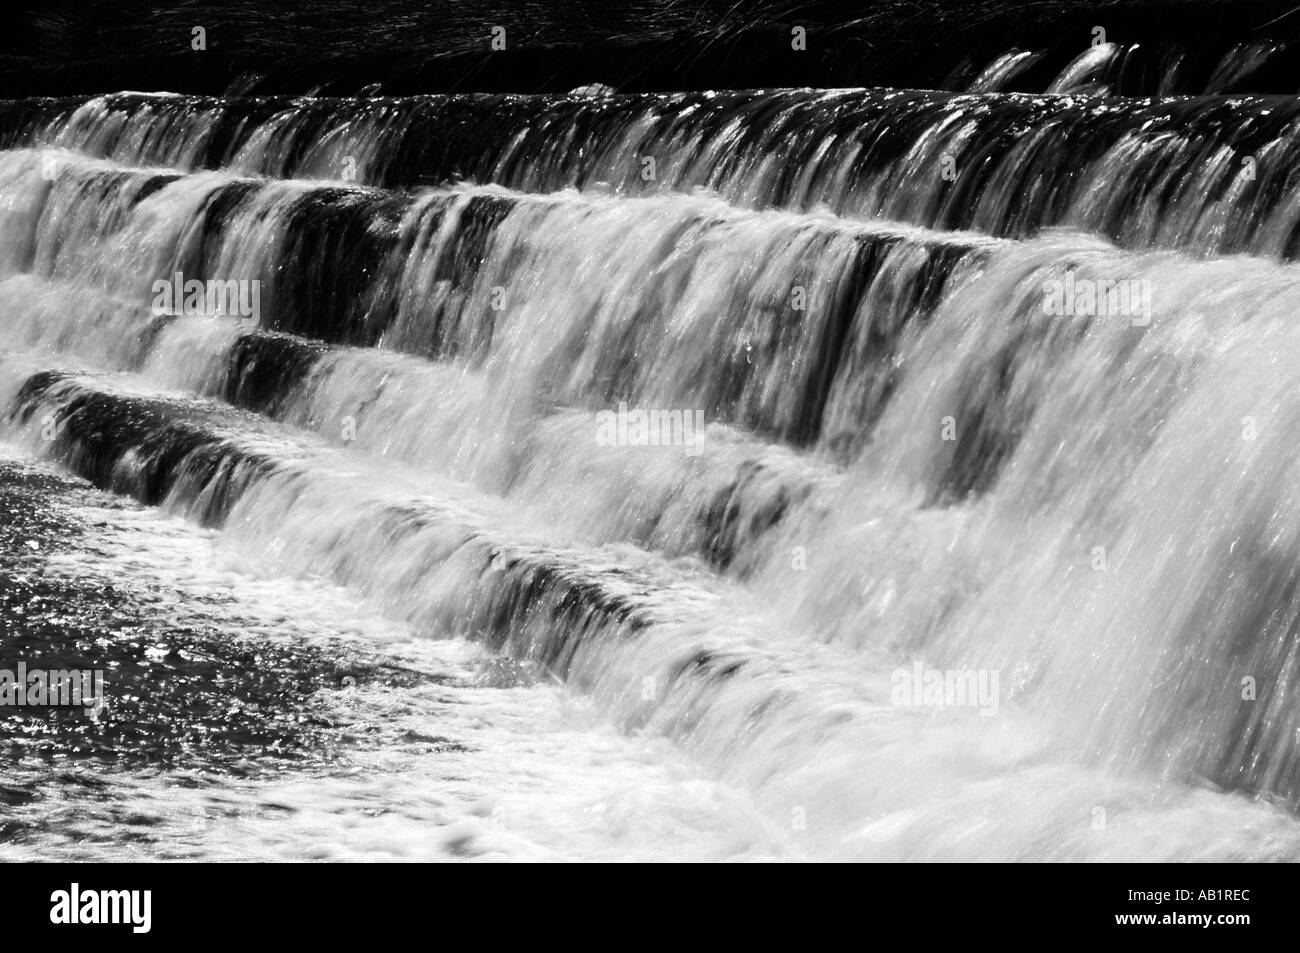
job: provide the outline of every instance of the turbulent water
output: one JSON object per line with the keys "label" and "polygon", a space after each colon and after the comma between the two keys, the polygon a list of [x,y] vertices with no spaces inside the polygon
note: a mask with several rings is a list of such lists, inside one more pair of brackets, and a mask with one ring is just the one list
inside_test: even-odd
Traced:
{"label": "turbulent water", "polygon": [[[213,741],[188,741],[163,727],[70,741],[62,722],[19,745],[5,856],[408,857],[946,860],[1300,860],[1300,462],[1300,348],[1295,99],[1214,96],[1141,100],[1096,95],[1111,49],[1078,60],[1045,96],[996,92],[1021,60],[998,61],[964,94],[871,90],[274,100],[131,94],[5,103],[0,112],[0,415],[11,510],[49,515],[5,537],[4,585],[39,594],[0,609],[7,635],[75,616],[90,645],[129,628],[142,654],[212,656],[192,681],[203,711],[253,713],[212,719]],[[258,281],[258,312],[247,319],[162,313],[155,282]],[[929,672],[973,674],[987,690],[975,705],[899,696]],[[139,704],[179,671],[120,661]],[[264,664],[293,675],[294,690],[262,696],[239,679]],[[68,779],[56,833],[41,779],[52,762]],[[1074,289],[1123,286],[1122,308],[1082,304]],[[660,446],[637,440],[641,412],[671,421]],[[1071,308],[1051,310],[1046,289],[1069,287]]]}

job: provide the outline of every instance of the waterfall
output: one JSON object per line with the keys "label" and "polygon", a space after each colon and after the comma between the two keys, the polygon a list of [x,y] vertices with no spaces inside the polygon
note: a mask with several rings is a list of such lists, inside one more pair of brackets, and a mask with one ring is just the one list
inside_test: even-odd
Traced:
{"label": "waterfall", "polygon": [[[1041,50],[1007,49],[954,92],[871,88],[346,98],[122,93],[9,102],[0,114],[0,437],[107,490],[190,521],[275,576],[323,581],[426,640],[464,640],[539,672],[629,736],[663,738],[708,776],[741,792],[783,845],[793,816],[801,855],[847,859],[1294,859],[1300,856],[1300,481],[1291,438],[1300,439],[1299,265],[1300,105],[1278,95],[1108,96],[1132,50],[1110,43],[1082,52],[1037,93],[1004,92],[1043,59]],[[1236,49],[1206,88],[1224,89],[1272,55],[1265,46]],[[970,687],[979,704],[912,696],[935,673]],[[240,313],[187,312],[193,281],[203,302],[229,289]],[[1105,838],[1089,825],[1101,808],[1113,823]]]}
{"label": "waterfall", "polygon": [[530,192],[550,192],[570,187],[638,195],[706,189],[739,206],[817,211],[1019,238],[1056,226],[1099,233],[1125,247],[1174,247],[1195,254],[1246,252],[1268,257],[1293,257],[1296,238],[1296,128],[1300,115],[1294,97],[1245,96],[1125,99],[1081,95],[963,94],[852,89],[550,97],[471,95],[390,99],[232,100],[116,94],[77,102],[55,101],[12,120],[8,137],[126,163],[186,169],[219,168],[262,176],[317,178],[399,188],[467,180]]}

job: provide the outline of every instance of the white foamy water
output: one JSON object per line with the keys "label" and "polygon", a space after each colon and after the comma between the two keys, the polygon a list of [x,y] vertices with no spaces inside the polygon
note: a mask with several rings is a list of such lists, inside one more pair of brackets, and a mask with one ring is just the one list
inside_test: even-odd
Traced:
{"label": "white foamy water", "polygon": [[[755,812],[746,794],[709,779],[661,737],[620,734],[557,684],[505,669],[478,645],[458,639],[417,637],[411,628],[370,613],[345,591],[320,580],[289,578],[273,563],[249,558],[214,534],[152,510],[54,498],[47,502],[75,525],[91,528],[76,550],[40,557],[41,575],[87,587],[110,586],[141,597],[174,623],[206,627],[213,639],[284,641],[314,646],[342,658],[379,659],[383,664],[438,680],[399,688],[367,683],[319,692],[315,711],[342,725],[328,761],[249,780],[214,770],[139,770],[65,767],[55,819],[47,799],[8,810],[10,821],[50,828],[39,840],[21,838],[0,850],[6,860],[424,860],[773,859],[797,856],[798,843]],[[126,816],[141,836],[123,844],[119,825]],[[5,463],[25,460],[13,446],[0,446]],[[97,783],[78,797],[80,771]],[[26,782],[33,768],[18,767],[11,781]]]}
{"label": "white foamy water", "polygon": [[[122,800],[167,825],[198,822],[183,849],[206,856],[948,860],[1295,860],[1300,854],[1296,623],[1300,615],[1300,547],[1291,446],[1300,432],[1295,264],[1123,249],[1088,233],[1047,231],[1019,240],[791,208],[758,210],[782,176],[776,156],[737,164],[717,194],[635,194],[608,185],[536,196],[483,185],[414,192],[250,177],[290,161],[272,154],[294,120],[277,116],[225,168],[185,176],[59,153],[65,173],[49,183],[41,149],[0,156],[0,297],[8,354],[0,368],[7,431],[27,448],[191,523],[137,511],[105,556],[69,568],[92,579],[106,566],[199,605],[220,578],[250,614],[285,620],[286,639],[339,632],[387,658],[449,672],[455,685],[339,693],[325,701],[342,718],[374,727],[341,756],[348,765],[184,790],[174,816],[162,805],[182,776],[114,776]],[[163,321],[148,312],[150,281],[195,268],[219,280],[261,276],[275,285],[256,333],[219,321]],[[599,420],[618,405],[705,415],[701,445],[607,445]],[[1237,223],[1227,202],[1169,232],[1167,244],[1209,255]],[[1046,308],[1046,288],[1131,285],[1125,311]],[[322,176],[336,145],[386,142],[401,131],[396,112],[327,137],[304,168]],[[911,157],[978,137],[959,102]],[[891,209],[932,225],[942,186],[914,183]],[[1067,70],[1060,89],[1088,92],[1114,53],[1101,49]],[[516,666],[543,681],[509,690],[473,684],[486,665]],[[125,142],[128,153],[171,155],[204,124],[193,116],[164,143]],[[1158,246],[1166,209],[1146,205],[1128,223]],[[976,699],[921,691],[934,676],[979,687]],[[692,185],[692,147],[679,142],[678,188]],[[1287,232],[1281,200],[1265,242],[1275,252]],[[1005,179],[985,201],[1011,203],[1016,181]],[[1050,108],[1092,110],[1083,96]]]}

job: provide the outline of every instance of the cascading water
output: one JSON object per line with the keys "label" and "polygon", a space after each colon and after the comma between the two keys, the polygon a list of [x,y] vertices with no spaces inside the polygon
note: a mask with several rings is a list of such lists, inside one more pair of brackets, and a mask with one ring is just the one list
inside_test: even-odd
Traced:
{"label": "cascading water", "polygon": [[[1014,50],[988,66],[965,94],[877,90],[273,100],[127,94],[28,103],[5,110],[0,172],[0,403],[8,442],[105,488],[204,527],[242,575],[231,600],[286,606],[315,626],[313,585],[379,628],[367,645],[441,646],[437,666],[517,662],[533,694],[559,681],[573,772],[604,756],[656,798],[604,792],[620,819],[585,822],[568,802],[549,831],[544,810],[565,779],[547,775],[508,854],[546,853],[560,837],[585,857],[653,856],[654,833],[620,846],[616,830],[674,828],[679,855],[875,859],[1300,859],[1300,780],[1300,506],[1290,438],[1300,438],[1297,241],[1296,102],[1278,97],[1114,98],[1099,94],[1119,51],[1105,47],[1077,59],[1044,95],[998,93],[1036,54]],[[258,283],[258,312],[246,320],[185,314],[186,281]],[[979,684],[975,705],[910,695],[935,672]],[[484,713],[510,723],[511,703],[473,697]],[[159,308],[157,284],[177,278],[176,295]],[[412,827],[446,824],[417,810]],[[300,810],[329,810],[296,791]],[[553,758],[554,743],[520,757]]]}

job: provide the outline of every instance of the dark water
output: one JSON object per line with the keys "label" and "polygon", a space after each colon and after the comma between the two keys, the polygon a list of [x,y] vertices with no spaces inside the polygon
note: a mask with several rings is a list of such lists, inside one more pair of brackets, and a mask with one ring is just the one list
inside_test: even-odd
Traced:
{"label": "dark water", "polygon": [[[560,93],[597,82],[626,91],[878,86],[956,90],[996,77],[1005,90],[1046,92],[1095,40],[1117,44],[1101,78],[1121,95],[1296,92],[1296,23],[1286,0],[1119,0],[1101,5],[1080,0],[1009,3],[1004,0],[890,0],[848,4],[834,0],[748,0],[618,0],[448,0],[433,5],[417,0],[324,0],[312,4],[269,5],[248,0],[167,5],[145,0],[100,0],[89,4],[52,4],[13,23],[0,40],[0,77],[15,96],[41,96],[128,89],[220,94],[233,89],[246,93],[366,95],[377,89],[390,95],[461,92]],[[203,50],[194,49],[194,27],[206,30]]]}

